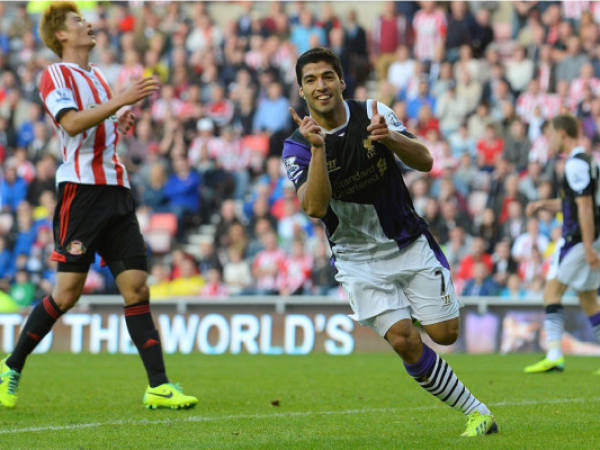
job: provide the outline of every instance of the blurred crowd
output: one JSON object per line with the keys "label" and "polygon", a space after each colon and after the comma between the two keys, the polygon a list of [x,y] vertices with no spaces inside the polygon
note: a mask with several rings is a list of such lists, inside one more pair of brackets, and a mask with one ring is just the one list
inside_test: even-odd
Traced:
{"label": "blurred crowd", "polygon": [[[292,185],[285,178],[280,159],[283,141],[294,129],[287,107],[292,105],[302,117],[306,110],[298,95],[294,67],[297,55],[314,46],[328,46],[341,57],[347,88],[345,97],[376,98],[391,107],[408,128],[426,142],[436,160],[431,174],[403,171],[417,210],[427,220],[452,265],[457,290],[461,295],[524,298],[540,297],[549,258],[561,233],[561,217],[541,211],[534,217],[525,216],[527,202],[556,196],[565,164],[548,142],[548,119],[561,112],[572,112],[582,120],[582,143],[589,152],[600,150],[600,2],[381,2],[368,5],[380,9],[375,23],[360,23],[360,2],[339,14],[339,3],[232,3],[239,13],[233,20],[216,20],[208,2],[82,2],[83,13],[96,30],[97,42],[90,60],[101,68],[117,93],[135,76],[157,76],[163,84],[159,93],[132,107],[138,122],[119,142],[119,154],[130,172],[142,229],[149,242],[151,297],[274,294],[343,295],[336,283],[327,239],[321,225],[302,214]],[[55,205],[54,172],[61,158],[59,144],[39,99],[38,83],[42,70],[57,58],[41,44],[36,28],[40,14],[32,3],[0,3],[0,290],[24,306],[52,289],[55,268],[48,258],[53,246],[52,218]],[[87,279],[85,293],[116,293],[113,278],[98,258]]]}

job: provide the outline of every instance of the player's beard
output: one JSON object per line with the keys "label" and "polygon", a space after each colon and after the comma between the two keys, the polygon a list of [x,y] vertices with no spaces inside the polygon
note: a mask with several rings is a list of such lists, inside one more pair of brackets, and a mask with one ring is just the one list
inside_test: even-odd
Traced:
{"label": "player's beard", "polygon": [[329,118],[335,113],[336,109],[339,105],[342,100],[340,96],[334,93],[332,96],[329,104],[322,106],[318,105],[318,100],[312,99],[308,103],[309,109],[317,115]]}

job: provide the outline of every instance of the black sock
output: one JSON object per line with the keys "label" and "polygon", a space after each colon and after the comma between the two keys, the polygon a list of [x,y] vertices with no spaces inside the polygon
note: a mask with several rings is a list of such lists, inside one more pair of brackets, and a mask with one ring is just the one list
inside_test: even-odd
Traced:
{"label": "black sock", "polygon": [[125,306],[124,310],[127,327],[131,338],[137,348],[146,370],[148,377],[150,386],[155,387],[161,384],[168,382],[164,365],[162,351],[159,334],[154,325],[150,310],[149,302],[145,301],[129,306]]}
{"label": "black sock", "polygon": [[6,362],[9,367],[21,373],[27,357],[34,349],[37,345],[51,329],[56,321],[63,313],[58,307],[51,296],[46,296],[40,303],[35,306],[28,318],[16,345],[13,351]]}

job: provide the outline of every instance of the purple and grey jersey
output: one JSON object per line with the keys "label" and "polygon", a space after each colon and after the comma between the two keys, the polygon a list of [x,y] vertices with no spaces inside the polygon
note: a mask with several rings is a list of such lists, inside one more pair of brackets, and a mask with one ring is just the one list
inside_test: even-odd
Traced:
{"label": "purple and grey jersey", "polygon": [[594,211],[595,239],[600,235],[600,202],[599,169],[594,159],[586,153],[584,147],[575,147],[566,161],[563,181],[560,194],[562,201],[563,223],[562,235],[566,242],[561,249],[560,260],[564,257],[571,248],[582,240],[581,229],[578,216],[577,197],[586,196],[592,196]]}
{"label": "purple and grey jersey", "polygon": [[[367,260],[374,256],[383,257],[393,254],[412,243],[423,233],[431,240],[425,221],[416,213],[394,153],[381,144],[370,140],[366,129],[370,123],[372,99],[365,102],[347,100],[345,104],[347,120],[345,124],[333,130],[326,131],[325,147],[328,173],[332,189],[332,198],[323,221],[326,227],[334,255],[347,254],[358,260]],[[306,180],[311,156],[310,145],[297,130],[284,143],[282,158],[289,178],[298,189]],[[389,128],[413,138],[390,108],[378,102],[378,113],[384,116]]]}

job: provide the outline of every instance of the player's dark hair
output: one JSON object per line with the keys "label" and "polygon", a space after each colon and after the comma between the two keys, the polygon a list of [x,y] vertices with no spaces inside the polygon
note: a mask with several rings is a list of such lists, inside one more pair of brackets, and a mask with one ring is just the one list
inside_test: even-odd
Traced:
{"label": "player's dark hair", "polygon": [[557,116],[552,119],[552,124],[555,130],[564,130],[569,138],[577,138],[579,135],[579,125],[577,119],[573,116],[569,114],[562,114]]}
{"label": "player's dark hair", "polygon": [[316,47],[303,53],[297,60],[295,68],[298,85],[302,85],[302,71],[304,66],[311,63],[314,63],[323,61],[331,65],[341,80],[343,77],[343,72],[341,62],[338,56],[329,49],[322,47]]}

